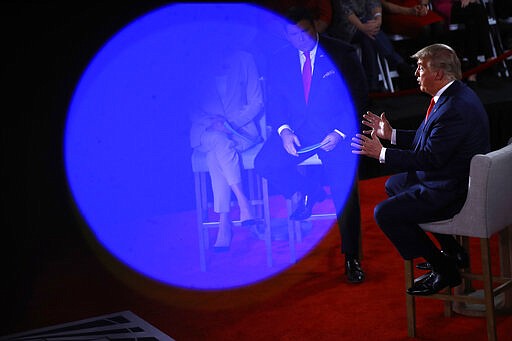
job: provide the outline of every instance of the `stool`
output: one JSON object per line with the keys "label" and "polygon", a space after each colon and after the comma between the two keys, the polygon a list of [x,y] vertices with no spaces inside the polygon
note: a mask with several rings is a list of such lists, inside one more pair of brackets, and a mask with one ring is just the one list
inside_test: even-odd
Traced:
{"label": "stool", "polygon": [[[268,184],[267,180],[259,176],[254,169],[254,159],[261,149],[264,143],[260,143],[241,153],[240,154],[241,167],[247,173],[249,194],[248,197],[251,204],[256,208],[255,213],[257,219],[262,221],[264,225],[264,230],[263,234],[265,242],[266,250],[267,266],[271,268],[273,264],[272,255],[269,200],[268,189]],[[200,263],[201,271],[206,271],[207,265],[207,260],[206,253],[209,248],[209,229],[219,227],[219,221],[210,221],[208,212],[211,205],[208,200],[208,180],[207,182],[208,169],[206,161],[206,154],[196,150],[194,150],[191,158],[195,189],[197,223],[199,239]],[[266,136],[266,128],[265,114],[260,119],[261,131],[264,139]],[[233,221],[233,226],[240,226],[242,221]]]}
{"label": "stool", "polygon": [[[495,297],[500,294],[505,294],[505,308],[512,308],[511,292],[512,282],[512,185],[512,138],[507,146],[484,155],[475,155],[471,162],[468,194],[464,205],[460,212],[451,219],[419,225],[425,231],[480,239],[481,249],[482,274],[474,274],[468,268],[461,273],[464,280],[463,285],[468,285],[468,281],[477,280],[483,281],[483,298],[476,297],[464,294],[464,288],[457,287],[453,294],[451,289],[425,298],[445,300],[445,315],[450,317],[453,311],[468,315],[485,315],[487,322],[487,334],[489,340],[496,340],[495,309]],[[489,245],[489,241],[492,236],[499,233],[500,239],[500,248],[501,276],[493,276],[491,269],[491,261]],[[408,335],[412,337],[416,336],[415,319],[415,296],[406,295]],[[406,289],[414,284],[414,268],[412,260],[405,260],[405,273]],[[478,304],[483,305],[485,311],[478,313],[465,308],[459,303],[468,304]],[[497,287],[494,283],[501,283]]]}

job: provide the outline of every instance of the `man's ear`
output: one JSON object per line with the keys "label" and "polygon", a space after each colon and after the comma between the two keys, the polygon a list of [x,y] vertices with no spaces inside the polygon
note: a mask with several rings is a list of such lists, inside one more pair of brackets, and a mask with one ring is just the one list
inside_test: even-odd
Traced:
{"label": "man's ear", "polygon": [[433,79],[438,80],[442,80],[444,77],[444,71],[442,70],[436,70],[435,73],[435,78]]}

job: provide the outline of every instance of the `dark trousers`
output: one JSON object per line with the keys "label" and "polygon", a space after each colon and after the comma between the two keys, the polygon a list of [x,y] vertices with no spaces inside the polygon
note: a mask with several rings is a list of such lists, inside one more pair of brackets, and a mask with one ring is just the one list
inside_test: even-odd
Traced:
{"label": "dark trousers", "polygon": [[[289,199],[295,192],[312,193],[322,184],[318,177],[311,177],[299,171],[297,165],[317,153],[322,162],[322,166],[329,185],[332,197],[338,216],[339,229],[342,239],[342,252],[357,256],[359,252],[360,218],[359,195],[356,176],[357,161],[350,150],[349,142],[343,141],[332,151],[328,152],[318,149],[312,152],[296,157],[287,153],[283,147],[281,138],[276,134],[271,134],[255,160],[255,168],[257,172],[268,180],[270,185],[278,192]],[[320,142],[303,139],[299,136],[303,146]],[[347,158],[351,158],[349,163]]]}
{"label": "dark trousers", "polygon": [[370,89],[375,89],[378,85],[379,69],[377,59],[377,53],[378,53],[387,60],[391,68],[395,68],[400,64],[404,63],[404,59],[396,52],[391,42],[385,33],[381,31],[376,35],[375,39],[370,38],[360,31],[357,31],[352,39],[351,43],[359,44],[361,47],[362,61],[367,77]]}
{"label": "dark trousers", "polygon": [[462,54],[468,58],[469,66],[471,68],[476,67],[479,63],[477,57],[482,54],[487,59],[492,57],[492,49],[489,34],[489,26],[487,12],[485,8],[482,4],[472,3],[462,9],[460,2],[453,3],[451,14],[451,22],[464,24],[465,28],[462,34]]}
{"label": "dark trousers", "polygon": [[[450,218],[461,210],[464,201],[456,193],[437,193],[420,185],[415,178],[413,173],[400,173],[389,178],[386,184],[386,191],[390,197],[377,205],[374,214],[378,225],[394,245],[404,259],[411,259],[422,257],[428,260],[434,258],[439,255],[439,250],[427,234],[418,224]],[[450,253],[458,250],[459,245],[453,236],[440,234],[433,234],[440,243],[442,249]]]}

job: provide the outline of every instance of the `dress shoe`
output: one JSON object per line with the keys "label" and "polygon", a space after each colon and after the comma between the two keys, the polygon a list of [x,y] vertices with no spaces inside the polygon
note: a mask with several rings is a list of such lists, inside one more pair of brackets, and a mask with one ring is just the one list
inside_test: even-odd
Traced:
{"label": "dress shoe", "polygon": [[230,249],[230,245],[226,245],[228,246],[215,246],[213,247],[213,251],[216,253],[221,253],[228,252]]}
{"label": "dress shoe", "polygon": [[355,259],[350,259],[352,260],[346,260],[345,265],[345,274],[347,278],[348,281],[352,283],[360,283],[364,281],[365,277],[365,275],[361,267],[359,260]]}
{"label": "dress shoe", "polygon": [[315,204],[324,200],[327,194],[321,188],[313,193],[309,193],[303,194],[298,202],[295,210],[290,216],[290,220],[304,220],[309,218],[312,214],[312,210]]}
{"label": "dress shoe", "polygon": [[[459,269],[464,269],[469,267],[469,256],[465,250],[461,249],[460,251],[456,253],[452,256],[445,252],[446,251],[441,251],[441,253],[447,257],[453,258],[455,260],[456,264]],[[421,270],[432,270],[432,265],[428,262],[424,262],[422,263],[418,263],[415,267]]]}
{"label": "dress shoe", "polygon": [[229,241],[229,244],[225,245],[218,246],[216,245],[213,246],[213,251],[217,253],[219,253],[228,252],[230,249],[232,239],[232,235]]}
{"label": "dress shoe", "polygon": [[431,272],[427,272],[429,273],[426,273],[414,279],[414,285],[418,284],[424,281],[430,276]]}
{"label": "dress shoe", "polygon": [[413,286],[407,290],[407,293],[411,295],[426,296],[432,295],[447,287],[454,287],[460,285],[462,281],[459,272],[455,258],[445,256],[440,258],[433,266],[433,270],[426,275],[428,276],[421,276],[424,278],[419,278],[415,280]]}
{"label": "dress shoe", "polygon": [[[231,243],[233,239],[233,233],[234,232],[230,231],[229,237],[224,239],[224,243],[220,243],[220,246],[219,243],[219,236],[217,236],[217,239],[213,247],[213,251],[217,253],[228,252],[230,249]],[[226,242],[227,240],[227,244]]]}
{"label": "dress shoe", "polygon": [[454,287],[460,285],[462,281],[460,275],[458,271],[442,274],[442,273],[431,271],[426,278],[421,281],[415,281],[415,284],[411,288],[407,289],[407,293],[411,295],[420,296],[427,296],[435,294],[447,287]]}

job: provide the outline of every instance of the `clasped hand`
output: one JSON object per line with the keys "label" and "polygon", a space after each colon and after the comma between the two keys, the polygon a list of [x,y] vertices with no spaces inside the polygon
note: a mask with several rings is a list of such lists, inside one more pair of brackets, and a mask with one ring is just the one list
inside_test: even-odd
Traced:
{"label": "clasped hand", "polygon": [[362,123],[372,129],[369,130],[364,130],[362,134],[356,134],[356,137],[353,136],[351,146],[356,149],[351,152],[355,154],[363,155],[377,159],[378,160],[382,149],[382,145],[379,139],[391,140],[392,129],[383,112],[380,117],[370,112],[368,112],[363,115],[363,119]]}
{"label": "clasped hand", "polygon": [[225,120],[223,117],[218,116],[213,119],[210,125],[207,129],[209,131],[217,131],[227,133],[229,133],[229,131],[225,126],[224,124]]}
{"label": "clasped hand", "polygon": [[368,21],[362,24],[362,32],[372,39],[375,39],[375,36],[379,33],[381,24],[378,20],[368,20]]}
{"label": "clasped hand", "polygon": [[474,3],[478,1],[474,0],[461,0],[461,8],[463,8],[467,7],[470,3]]}
{"label": "clasped hand", "polygon": [[428,8],[426,5],[420,4],[411,8],[412,11],[415,16],[426,16],[428,13]]}

